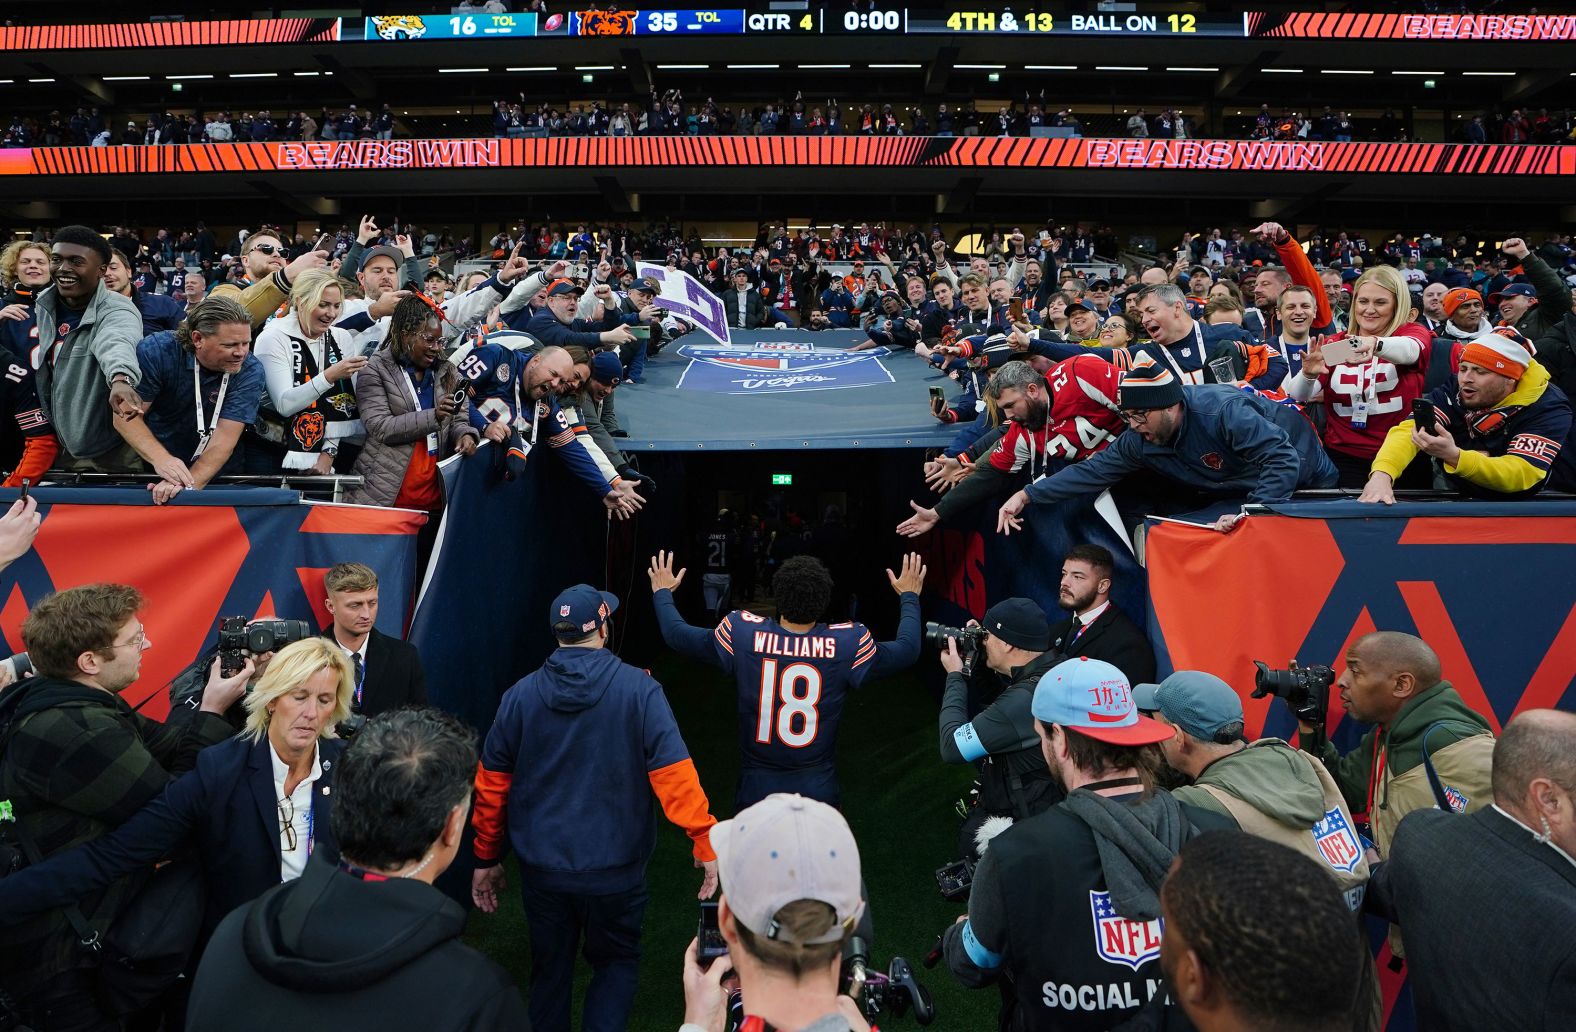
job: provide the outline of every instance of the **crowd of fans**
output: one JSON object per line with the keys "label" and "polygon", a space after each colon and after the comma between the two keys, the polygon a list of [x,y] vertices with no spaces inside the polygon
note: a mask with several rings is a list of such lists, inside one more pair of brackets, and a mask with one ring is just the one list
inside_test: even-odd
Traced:
{"label": "crowd of fans", "polygon": [[[525,94],[493,101],[490,119],[397,115],[389,104],[274,112],[270,109],[174,111],[128,116],[124,124],[96,106],[79,107],[72,114],[55,111],[43,118],[14,115],[0,140],[0,146],[102,146],[281,141],[341,141],[467,135],[503,138],[660,135],[931,136],[1023,137],[1041,135],[1175,139],[1220,137],[1279,141],[1406,142],[1417,138],[1406,117],[1389,108],[1376,117],[1358,117],[1326,105],[1321,112],[1261,107],[1254,115],[1223,113],[1219,129],[1212,132],[1200,113],[1173,108],[1075,112],[1072,106],[1026,95],[1021,99],[917,103],[847,99],[807,100],[803,94],[769,101],[687,100],[680,89],[656,90],[647,97],[624,101],[600,99],[563,103],[528,99]],[[1449,127],[1451,141],[1468,143],[1576,144],[1576,111],[1491,108]]]}
{"label": "crowd of fans", "polygon": [[[228,265],[206,226],[184,235],[62,226],[0,254],[7,419],[23,440],[7,486],[83,471],[147,475],[157,504],[234,472],[355,475],[350,501],[440,512],[439,459],[462,454],[513,477],[549,449],[619,519],[641,509],[650,484],[622,451],[614,400],[692,326],[663,308],[661,285],[633,268],[642,256],[688,272],[718,294],[733,326],[846,330],[845,347],[885,347],[952,379],[931,415],[959,432],[924,468],[936,496],[897,529],[917,537],[982,501],[996,506],[999,532],[1019,532],[1037,505],[1113,489],[1125,517],[1228,505],[1215,528],[1231,532],[1240,506],[1338,486],[1371,503],[1394,503],[1398,487],[1492,501],[1576,488],[1570,390],[1576,388],[1575,254],[1569,236],[1485,241],[1399,233],[1379,244],[1340,231],[1299,241],[1278,224],[1184,235],[1166,260],[1128,267],[1110,227],[1056,226],[992,232],[973,257],[955,255],[939,228],[764,226],[752,247],[707,249],[672,225],[504,229],[481,248],[489,267],[457,281],[432,261],[456,241],[367,218],[314,241],[268,228],[237,235]],[[581,584],[553,602],[554,657],[509,694],[479,755],[470,732],[428,711],[377,712],[424,699],[407,678],[398,694],[375,632],[376,576],[349,563],[329,572],[330,634],[206,675],[185,722],[157,725],[106,701],[134,681],[146,637],[131,588],[78,587],[35,606],[21,634],[39,668],[24,729],[0,760],[0,789],[20,804],[49,861],[0,879],[0,921],[40,914],[7,944],[4,990],[36,1028],[116,1028],[75,957],[74,899],[99,892],[195,836],[217,872],[199,906],[189,1028],[247,1028],[309,1010],[340,950],[355,952],[367,978],[333,986],[356,1005],[440,1028],[462,1010],[469,1027],[520,1028],[523,1006],[508,977],[460,946],[461,914],[413,926],[409,914],[448,907],[430,887],[460,852],[473,776],[476,791],[474,904],[496,909],[508,850],[521,858],[534,949],[531,1024],[566,1028],[578,929],[603,944],[595,1002],[614,1022],[632,1006],[653,798],[691,838],[704,898],[723,885],[718,928],[750,1014],[815,1032],[867,1027],[836,994],[843,944],[864,908],[854,844],[835,809],[835,706],[813,768],[801,700],[785,685],[780,717],[742,709],[747,758],[738,819],[717,825],[657,683],[605,651],[614,597]],[[1298,711],[1304,752],[1244,741],[1240,699],[1196,670],[1150,686],[1155,657],[1140,633],[1109,633],[1111,557],[1080,545],[1062,561],[1063,625],[1020,598],[986,611],[981,658],[1009,687],[977,712],[955,641],[943,654],[942,759],[986,764],[969,834],[976,891],[941,952],[964,986],[997,984],[1026,1028],[1054,1027],[1055,1010],[1082,1009],[1110,1022],[1180,1008],[1201,1028],[1262,1027],[1291,1007],[1316,1029],[1376,1028],[1377,982],[1349,912],[1369,903],[1416,946],[1418,1006],[1428,1014],[1470,1014],[1472,978],[1439,947],[1450,924],[1407,879],[1481,824],[1484,869],[1571,847],[1569,745],[1559,714],[1523,713],[1497,746],[1420,639],[1381,632],[1353,644],[1341,685],[1352,715],[1384,733],[1342,758],[1322,738],[1322,712]],[[915,554],[890,578],[905,610],[897,642],[875,642],[861,624],[823,625],[831,578],[807,555],[784,562],[773,582],[781,623],[732,612],[714,629],[685,626],[671,597],[684,575],[659,555],[649,573],[665,640],[734,674],[754,707],[768,653],[829,662],[818,693],[914,662],[924,567]],[[1268,803],[1227,774],[1274,754],[1315,802],[1253,818]],[[721,1032],[729,997],[694,945],[685,965],[687,1022]],[[256,812],[245,770],[273,775],[278,831],[271,846],[234,836],[231,814]],[[1091,975],[1089,939],[1046,932],[1092,921],[1099,960],[1154,979],[1148,993]],[[1450,789],[1440,807],[1495,815],[1435,828],[1421,768],[1428,750]],[[565,786],[564,762],[617,747],[630,751],[610,779]],[[1227,948],[1249,921],[1292,912],[1281,951]],[[0,521],[0,560],[23,553],[38,523],[27,500]],[[602,828],[592,870],[557,848],[566,831]],[[1048,860],[1090,882],[1072,894],[1032,877]],[[1220,790],[1176,799],[1155,783],[1156,770]],[[1259,909],[1221,909],[1219,879],[1232,877]],[[1273,976],[1290,958],[1321,987],[1316,997]],[[359,930],[323,955],[312,921]],[[813,653],[773,642],[810,632],[840,637]],[[309,898],[325,902],[303,929],[277,920]],[[372,1002],[368,987],[398,971],[408,991]],[[1369,813],[1374,783],[1400,776],[1388,809]],[[334,731],[353,714],[371,717],[347,749]],[[379,952],[402,929],[421,956]],[[1357,846],[1358,812],[1371,822],[1375,852]],[[779,875],[760,857],[807,851]],[[432,979],[464,979],[466,992],[431,994]],[[399,898],[367,887],[414,879]],[[1239,858],[1267,848],[1244,881]]]}

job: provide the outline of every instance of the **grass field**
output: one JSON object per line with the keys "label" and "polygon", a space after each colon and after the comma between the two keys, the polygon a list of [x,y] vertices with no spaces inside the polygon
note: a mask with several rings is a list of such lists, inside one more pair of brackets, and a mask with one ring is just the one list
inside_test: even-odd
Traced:
{"label": "grass field", "polygon": [[[994,1028],[997,993],[960,989],[943,967],[924,972],[919,965],[940,931],[963,911],[938,897],[933,870],[953,860],[959,819],[952,804],[970,785],[969,769],[941,765],[937,749],[937,706],[916,675],[912,674],[868,685],[850,698],[843,715],[838,752],[845,813],[857,837],[874,916],[873,966],[883,967],[894,953],[908,957],[935,1000],[937,1018],[930,1028],[960,1032]],[[686,837],[659,817],[658,845],[649,870],[650,903],[646,915],[639,992],[630,1028],[636,1032],[673,1032],[683,1020],[681,957],[695,930],[700,872],[693,867]],[[738,764],[733,685],[717,671],[668,655],[652,671],[665,686],[715,813],[720,818],[730,815]],[[510,890],[498,914],[473,913],[466,938],[514,973],[524,994],[528,983],[528,935],[516,890],[519,883],[511,868]],[[886,1023],[886,1029],[917,1028],[911,1017]],[[590,970],[582,963],[578,989],[582,992]]]}

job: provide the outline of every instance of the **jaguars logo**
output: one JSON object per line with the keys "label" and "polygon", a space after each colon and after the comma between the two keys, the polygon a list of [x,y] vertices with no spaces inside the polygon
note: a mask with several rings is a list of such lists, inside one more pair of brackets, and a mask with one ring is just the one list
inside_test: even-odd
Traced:
{"label": "jaguars logo", "polygon": [[631,36],[635,31],[637,11],[591,10],[580,13],[580,36]]}
{"label": "jaguars logo", "polygon": [[426,34],[426,26],[420,16],[384,16],[370,18],[378,37],[388,40],[418,39]]}

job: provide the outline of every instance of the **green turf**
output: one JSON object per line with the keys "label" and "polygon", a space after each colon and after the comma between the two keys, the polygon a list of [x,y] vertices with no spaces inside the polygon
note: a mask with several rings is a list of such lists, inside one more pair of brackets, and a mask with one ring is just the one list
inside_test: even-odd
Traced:
{"label": "green turf", "polygon": [[[924,972],[919,965],[939,932],[963,911],[939,898],[933,879],[934,869],[954,859],[958,819],[952,804],[967,789],[971,775],[967,768],[942,766],[937,753],[937,705],[914,675],[869,684],[850,698],[841,723],[838,762],[846,815],[859,841],[863,871],[871,897],[875,927],[874,959],[883,966],[893,953],[907,956],[934,997],[938,1017],[930,1028],[961,1031],[994,1028],[997,998],[995,991],[967,992],[941,967]],[[694,934],[700,872],[693,868],[686,837],[659,817],[660,836],[648,877],[651,901],[646,914],[639,993],[630,1027],[635,1032],[673,1032],[683,1020],[681,973],[683,951]],[[652,670],[665,687],[715,813],[720,818],[730,815],[738,765],[734,695],[731,682],[713,669],[667,655]],[[511,864],[510,889],[498,914],[473,913],[466,938],[514,973],[523,993],[528,991],[528,937],[516,889],[519,882]],[[582,961],[577,986],[576,1014],[589,971]],[[918,1028],[911,1018],[886,1023],[887,1029]]]}

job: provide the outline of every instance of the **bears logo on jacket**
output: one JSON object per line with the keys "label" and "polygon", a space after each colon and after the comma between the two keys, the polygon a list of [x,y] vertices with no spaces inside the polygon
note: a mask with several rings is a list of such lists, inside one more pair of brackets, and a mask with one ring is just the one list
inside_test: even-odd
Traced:
{"label": "bears logo on jacket", "polygon": [[1208,453],[1200,457],[1203,464],[1212,470],[1220,471],[1223,467],[1223,461],[1221,457],[1218,453]]}

